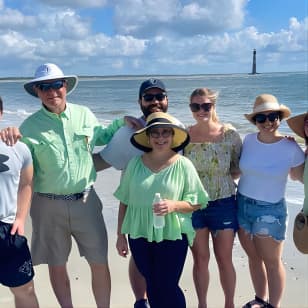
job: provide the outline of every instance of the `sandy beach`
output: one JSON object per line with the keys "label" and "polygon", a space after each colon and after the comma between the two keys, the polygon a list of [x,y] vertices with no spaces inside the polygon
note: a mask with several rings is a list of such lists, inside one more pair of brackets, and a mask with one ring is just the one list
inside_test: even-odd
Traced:
{"label": "sandy beach", "polygon": [[[128,308],[133,307],[134,299],[133,294],[130,288],[128,277],[128,260],[118,256],[115,248],[115,244],[117,213],[117,201],[112,194],[117,186],[121,174],[112,168],[99,173],[95,187],[104,204],[104,216],[108,230],[109,240],[109,260],[112,283],[111,308]],[[286,288],[282,303],[282,307],[289,308],[301,308],[308,307],[308,255],[303,255],[298,252],[294,246],[292,238],[293,222],[295,214],[299,211],[300,207],[295,206],[289,209],[289,216],[288,235],[285,245],[283,259],[285,266],[287,279]],[[92,294],[89,268],[85,260],[80,258],[75,245],[74,245],[68,264],[71,281],[72,292],[74,307],[79,308],[84,308],[95,307],[95,303]],[[237,238],[234,247],[233,257],[237,275],[237,281],[235,297],[235,303],[236,307],[240,307],[245,303],[253,298],[254,294],[249,276],[249,272],[246,255],[241,248]],[[50,285],[49,281],[47,265],[35,266],[35,287],[41,308],[50,308],[59,307]],[[212,252],[210,266],[211,277],[208,295],[208,308],[223,308],[224,300],[223,293],[220,286],[216,262]],[[186,297],[187,307],[192,308],[197,308],[197,303],[192,276],[192,259],[191,254],[189,251],[182,277],[181,284]],[[0,307],[7,308],[14,307],[13,298],[8,289],[0,286]],[[31,224],[28,220],[27,229],[27,236],[30,241],[31,235]]]}

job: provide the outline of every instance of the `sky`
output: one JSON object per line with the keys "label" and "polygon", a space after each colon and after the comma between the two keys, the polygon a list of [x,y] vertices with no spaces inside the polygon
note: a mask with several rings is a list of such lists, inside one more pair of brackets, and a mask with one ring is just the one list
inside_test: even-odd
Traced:
{"label": "sky", "polygon": [[49,62],[57,64],[67,74],[103,76],[108,75],[157,75],[249,73],[252,69],[252,53],[255,48],[257,52],[257,72],[291,72],[308,70],[308,0],[201,0],[197,1],[179,0],[0,0],[0,78],[33,76],[36,68],[41,64]]}

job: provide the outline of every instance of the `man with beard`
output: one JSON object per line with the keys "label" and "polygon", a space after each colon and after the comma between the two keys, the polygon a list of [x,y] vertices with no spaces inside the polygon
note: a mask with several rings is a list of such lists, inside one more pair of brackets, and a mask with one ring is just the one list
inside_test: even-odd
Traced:
{"label": "man with beard", "polygon": [[[107,168],[111,166],[119,170],[124,170],[126,167],[130,159],[137,155],[141,155],[143,152],[132,145],[130,139],[135,130],[127,126],[123,126],[114,134],[112,139],[104,149],[99,153],[93,155],[94,162],[96,170],[99,171]],[[145,125],[147,116],[154,112],[167,112],[168,106],[168,98],[165,85],[160,79],[151,78],[144,81],[140,86],[138,103],[143,114],[139,119],[143,127]],[[135,296],[136,300],[133,308],[145,308],[149,307],[146,295],[146,286],[145,279],[138,270],[132,257],[131,256],[129,266],[129,275],[131,286]],[[180,123],[181,126],[184,126]]]}

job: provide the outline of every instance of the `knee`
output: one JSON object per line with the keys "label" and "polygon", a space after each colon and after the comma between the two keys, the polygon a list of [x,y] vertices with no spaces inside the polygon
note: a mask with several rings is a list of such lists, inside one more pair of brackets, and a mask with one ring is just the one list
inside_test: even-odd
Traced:
{"label": "knee", "polygon": [[194,265],[198,267],[203,267],[208,265],[209,264],[210,256],[209,252],[204,252],[206,251],[200,252],[202,251],[198,251],[193,253]]}
{"label": "knee", "polygon": [[23,285],[18,287],[10,288],[11,291],[15,297],[20,298],[26,298],[31,297],[35,295],[34,286],[33,280]]}

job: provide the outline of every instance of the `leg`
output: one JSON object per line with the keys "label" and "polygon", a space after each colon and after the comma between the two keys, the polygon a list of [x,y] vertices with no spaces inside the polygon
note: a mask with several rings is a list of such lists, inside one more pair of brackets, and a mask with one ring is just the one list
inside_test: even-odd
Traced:
{"label": "leg", "polygon": [[129,263],[129,276],[130,282],[136,301],[135,306],[140,307],[147,305],[146,284],[146,282],[143,276],[139,271],[137,267],[133,258],[134,257],[131,257]]}
{"label": "leg", "polygon": [[98,308],[109,308],[110,306],[111,283],[111,281],[109,269],[107,262],[106,264],[90,264],[91,271],[92,277],[92,288],[96,303],[97,307]]}
{"label": "leg", "polygon": [[207,294],[209,283],[209,271],[208,266],[210,257],[209,244],[209,232],[207,228],[197,229],[196,234],[193,245],[191,249],[194,261],[193,268],[193,275],[195,287],[198,299],[198,308],[207,308]]}
{"label": "leg", "polygon": [[54,266],[49,265],[49,274],[52,287],[54,292],[61,307],[62,308],[73,308],[71,293],[70,283],[66,267],[66,265]]}
{"label": "leg", "polygon": [[35,294],[33,279],[31,281],[23,285],[18,287],[10,288],[10,289],[14,296],[15,302],[15,307],[18,308],[30,308],[28,307],[34,308],[38,308],[39,306],[37,298]]}
{"label": "leg", "polygon": [[285,286],[285,270],[281,259],[283,246],[283,242],[281,241],[279,242],[270,237],[255,237],[254,241],[259,254],[262,258],[264,262],[268,279],[269,301],[270,304],[275,307],[280,307],[280,303]]}
{"label": "leg", "polygon": [[212,237],[213,241],[214,251],[219,271],[221,285],[223,289],[225,297],[225,308],[234,308],[234,299],[236,279],[236,275],[232,260],[232,252],[234,240],[234,231],[231,229],[227,229],[223,230],[219,230],[216,236]]}
{"label": "leg", "polygon": [[249,267],[251,277],[256,296],[262,300],[266,300],[267,294],[267,276],[265,266],[263,261],[258,253],[253,240],[251,239],[251,235],[247,233],[244,229],[240,228],[238,232],[240,242],[248,257]]}

